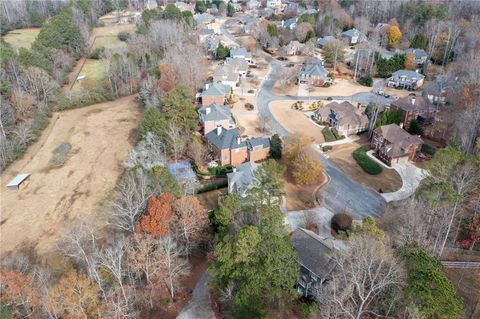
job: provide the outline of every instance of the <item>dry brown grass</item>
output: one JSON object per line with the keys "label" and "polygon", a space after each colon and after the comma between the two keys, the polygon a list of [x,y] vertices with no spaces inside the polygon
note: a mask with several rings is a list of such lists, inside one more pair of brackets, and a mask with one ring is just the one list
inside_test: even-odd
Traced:
{"label": "dry brown grass", "polygon": [[[30,147],[22,159],[15,162],[1,174],[2,195],[1,200],[0,255],[27,246],[33,247],[40,254],[49,252],[58,238],[58,231],[65,224],[77,218],[95,214],[110,195],[123,171],[121,163],[131,147],[129,141],[139,122],[139,111],[133,95],[114,101],[59,113],[54,113],[51,122],[38,141]],[[30,184],[20,191],[8,191],[3,187],[13,176],[21,172],[31,173]],[[62,167],[51,168],[52,151],[63,143],[69,143],[71,147],[68,158]],[[119,121],[127,118],[132,120],[126,121]]]}

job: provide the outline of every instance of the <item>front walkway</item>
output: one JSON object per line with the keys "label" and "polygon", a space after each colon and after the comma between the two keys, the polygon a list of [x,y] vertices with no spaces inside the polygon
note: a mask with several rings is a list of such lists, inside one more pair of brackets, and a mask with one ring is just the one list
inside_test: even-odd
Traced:
{"label": "front walkway", "polygon": [[414,194],[420,183],[427,175],[427,171],[423,169],[417,167],[410,162],[404,163],[395,163],[390,166],[381,161],[373,155],[373,150],[367,151],[367,155],[376,162],[385,168],[390,169],[395,169],[399,174],[402,180],[402,187],[398,191],[389,193],[383,193],[381,194],[387,202],[396,201],[402,200],[407,198]]}
{"label": "front walkway", "polygon": [[345,138],[331,142],[325,142],[321,144],[321,147],[326,146],[331,146],[345,144],[352,143],[357,141],[360,140],[361,137],[357,135],[352,135],[350,136],[346,136]]}

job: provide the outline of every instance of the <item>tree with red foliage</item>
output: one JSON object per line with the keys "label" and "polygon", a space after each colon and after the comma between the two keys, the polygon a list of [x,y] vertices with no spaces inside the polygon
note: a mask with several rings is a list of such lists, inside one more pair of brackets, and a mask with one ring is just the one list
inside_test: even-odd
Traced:
{"label": "tree with red foliage", "polygon": [[180,77],[175,67],[164,64],[159,64],[160,79],[156,82],[156,86],[160,88],[165,92],[169,92],[176,88],[180,80]]}
{"label": "tree with red foliage", "polygon": [[467,227],[467,228],[471,242],[469,249],[473,250],[474,245],[478,242],[480,242],[480,215],[473,215],[471,219]]}
{"label": "tree with red foliage", "polygon": [[147,233],[153,236],[157,237],[163,234],[167,234],[169,231],[169,226],[172,216],[172,206],[176,198],[173,194],[168,193],[164,193],[156,197],[152,197],[148,200],[147,209],[147,215],[144,215],[140,220],[137,225],[137,231]]}

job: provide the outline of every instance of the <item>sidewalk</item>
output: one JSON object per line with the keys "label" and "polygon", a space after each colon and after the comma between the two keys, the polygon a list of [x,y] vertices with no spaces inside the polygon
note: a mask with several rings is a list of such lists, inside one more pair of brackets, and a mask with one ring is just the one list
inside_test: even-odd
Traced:
{"label": "sidewalk", "polygon": [[348,136],[343,139],[334,141],[332,142],[327,142],[321,143],[320,147],[327,146],[331,146],[345,144],[354,142],[360,139],[360,136],[356,135],[351,135],[353,136]]}

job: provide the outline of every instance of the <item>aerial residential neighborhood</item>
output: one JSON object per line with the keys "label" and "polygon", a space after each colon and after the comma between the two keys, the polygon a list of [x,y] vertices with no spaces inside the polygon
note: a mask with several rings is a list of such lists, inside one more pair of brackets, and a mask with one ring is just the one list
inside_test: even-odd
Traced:
{"label": "aerial residential neighborhood", "polygon": [[468,0],[330,0],[284,1],[198,0],[186,1],[150,0],[0,0],[1,43],[0,48],[0,318],[139,318],[194,319],[251,318],[318,319],[376,318],[469,319],[480,318],[480,39],[480,2]]}

